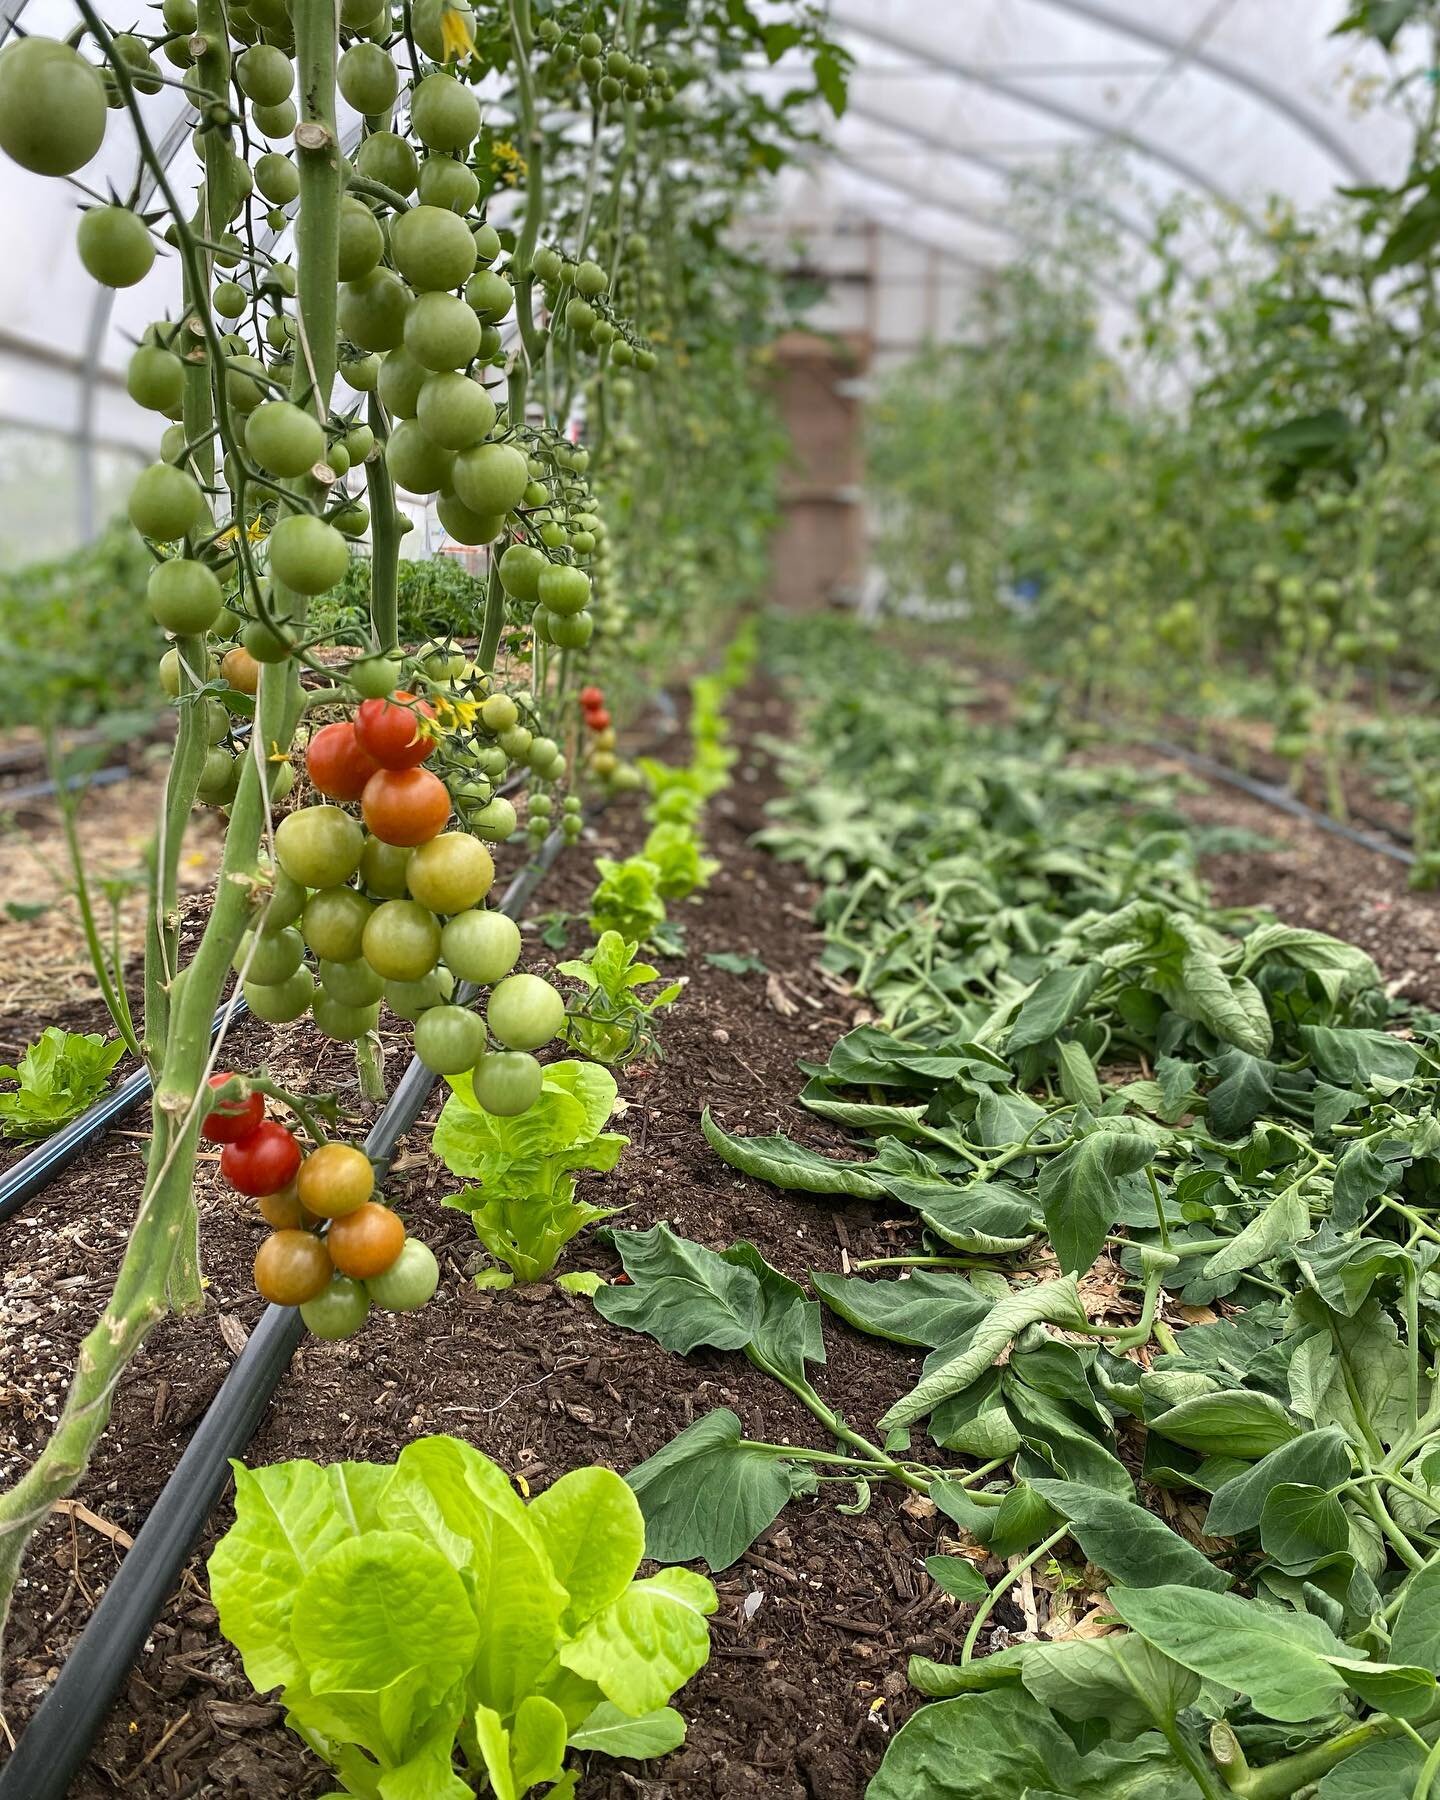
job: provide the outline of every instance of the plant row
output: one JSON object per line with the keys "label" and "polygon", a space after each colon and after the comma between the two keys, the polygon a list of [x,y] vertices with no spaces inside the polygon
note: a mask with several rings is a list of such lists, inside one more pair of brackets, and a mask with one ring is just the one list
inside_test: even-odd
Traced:
{"label": "plant row", "polygon": [[[1322,771],[1330,810],[1345,814],[1350,757],[1344,735],[1356,713],[1403,710],[1440,675],[1433,574],[1436,543],[1429,497],[1438,467],[1434,311],[1440,236],[1434,186],[1440,153],[1434,109],[1417,104],[1423,55],[1438,22],[1433,3],[1354,6],[1339,24],[1346,103],[1376,114],[1409,145],[1397,178],[1341,188],[1305,211],[1278,197],[1261,210],[1262,228],[1243,229],[1230,211],[1177,203],[1158,215],[1140,249],[1109,231],[1113,195],[1099,183],[1075,204],[1040,206],[1029,182],[1015,192],[1038,248],[1000,276],[967,343],[938,347],[894,375],[872,410],[871,476],[886,500],[884,562],[899,596],[964,601],[978,630],[1110,715],[1233,717],[1247,678],[1260,677],[1245,713],[1298,781],[1309,766]],[[1437,797],[1420,761],[1408,792],[1434,841]],[[1115,294],[1133,296],[1133,310],[1116,320]]]}
{"label": "plant row", "polygon": [[[1215,909],[1194,866],[1206,843],[1157,788],[1111,766],[1068,767],[1027,731],[972,725],[954,681],[827,628],[771,634],[771,658],[791,664],[808,696],[805,732],[767,842],[820,878],[826,967],[856,982],[878,1013],[804,1070],[801,1104],[848,1134],[845,1154],[821,1153],[783,1136],[735,1137],[706,1114],[706,1138],[735,1169],[776,1185],[913,1217],[913,1249],[809,1275],[810,1293],[742,1240],[720,1254],[658,1226],[614,1235],[628,1279],[595,1293],[601,1315],[685,1354],[702,1345],[742,1352],[815,1414],[814,1446],[748,1441],[729,1409],[711,1410],[627,1478],[641,1501],[650,1555],[728,1567],[779,1515],[833,1481],[855,1485],[857,1507],[886,1482],[930,1497],[957,1546],[926,1563],[939,1588],[974,1609],[956,1664],[911,1660],[911,1681],[933,1699],[896,1736],[869,1793],[913,1800],[939,1794],[1410,1795],[1440,1763],[1435,1594],[1440,1590],[1440,1321],[1435,1305],[1440,1144],[1432,1117],[1440,1054],[1435,1019],[1389,1000],[1366,953],[1317,931]],[[925,1354],[917,1381],[892,1397],[872,1442],[819,1387],[826,1317]],[[1048,1632],[982,1654],[993,1610],[1024,1576],[1049,1600]]]}

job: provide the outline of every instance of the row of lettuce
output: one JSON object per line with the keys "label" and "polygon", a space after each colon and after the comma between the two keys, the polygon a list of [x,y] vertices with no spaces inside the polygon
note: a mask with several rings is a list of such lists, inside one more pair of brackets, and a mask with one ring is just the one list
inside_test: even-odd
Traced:
{"label": "row of lettuce", "polygon": [[[599,1466],[570,1471],[527,1504],[500,1466],[461,1439],[433,1436],[409,1443],[393,1464],[289,1462],[236,1471],[236,1519],[211,1556],[208,1575],[222,1625],[258,1692],[279,1688],[288,1723],[355,1795],[470,1796],[481,1778],[497,1796],[574,1791],[578,1752],[650,1759],[684,1742],[685,1721],[668,1700],[707,1660],[715,1591],[705,1576],[680,1567],[638,1577],[647,1537],[638,1498],[618,1473]],[[540,1097],[521,1114],[505,1118],[479,1106],[469,1073],[447,1077],[450,1090],[434,1134],[433,1152],[464,1185],[443,1203],[469,1215],[491,1260],[475,1284],[492,1289],[552,1279],[576,1295],[594,1291],[599,1276],[553,1272],[568,1243],[614,1209],[577,1196],[577,1181],[611,1172],[630,1139],[608,1127],[619,1096],[612,1068],[657,1053],[657,1016],[682,997],[683,979],[658,986],[658,971],[640,958],[641,930],[627,938],[636,893],[649,896],[645,921],[661,927],[668,909],[704,886],[713,867],[700,838],[705,802],[726,786],[734,757],[724,708],[754,666],[754,631],[741,629],[716,672],[691,681],[688,761],[645,760],[647,839],[622,863],[600,858],[587,920],[595,942],[558,969],[574,983],[562,1039],[578,1055],[546,1063]]]}

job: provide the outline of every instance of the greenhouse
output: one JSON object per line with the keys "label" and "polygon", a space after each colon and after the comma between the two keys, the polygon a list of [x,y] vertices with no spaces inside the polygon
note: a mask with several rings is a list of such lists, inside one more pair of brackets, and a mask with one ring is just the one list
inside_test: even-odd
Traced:
{"label": "greenhouse", "polygon": [[1440,0],[0,0],[0,1142],[0,1800],[1287,1800],[1440,1800],[1440,137]]}

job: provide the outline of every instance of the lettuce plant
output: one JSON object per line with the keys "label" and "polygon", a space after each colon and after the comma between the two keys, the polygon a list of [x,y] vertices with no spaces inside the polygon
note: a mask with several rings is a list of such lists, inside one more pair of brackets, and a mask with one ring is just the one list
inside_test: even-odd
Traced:
{"label": "lettuce plant", "polygon": [[666,921],[666,906],[660,891],[661,871],[647,856],[635,855],[620,861],[597,857],[596,864],[600,879],[590,899],[589,926],[597,935],[614,930],[627,942],[642,944]]}
{"label": "lettuce plant", "polygon": [[127,1048],[120,1038],[107,1041],[99,1033],[79,1034],[50,1025],[26,1048],[17,1065],[0,1065],[0,1079],[17,1082],[16,1091],[0,1093],[0,1136],[41,1140],[83,1113],[105,1089],[110,1072]]}
{"label": "lettuce plant", "polygon": [[657,1049],[653,1015],[672,1004],[683,989],[683,979],[668,984],[651,999],[644,999],[636,990],[659,979],[659,971],[651,964],[636,961],[638,947],[613,930],[604,932],[583,958],[561,962],[557,971],[581,983],[585,992],[571,1003],[565,1027],[565,1040],[586,1056],[610,1064],[622,1064]]}
{"label": "lettuce plant", "polygon": [[641,854],[656,866],[658,873],[658,891],[664,900],[681,899],[707,884],[720,865],[716,860],[705,856],[699,836],[691,824],[661,821],[650,830]]}
{"label": "lettuce plant", "polygon": [[453,1174],[479,1177],[477,1181],[447,1198],[443,1204],[469,1213],[483,1245],[522,1282],[540,1281],[551,1273],[561,1251],[584,1227],[617,1211],[575,1199],[576,1171],[610,1172],[629,1138],[604,1129],[617,1101],[617,1084],[607,1070],[593,1062],[565,1061],[546,1066],[540,1097],[522,1114],[506,1118],[486,1111],[475,1098],[469,1073],[448,1078],[451,1091],[434,1134],[434,1150]]}
{"label": "lettuce plant", "polygon": [[341,1793],[369,1800],[472,1800],[482,1779],[498,1800],[519,1800],[539,1784],[553,1783],[551,1797],[573,1795],[578,1773],[564,1764],[570,1750],[653,1758],[683,1743],[685,1722],[666,1702],[707,1660],[715,1593],[707,1579],[680,1567],[635,1580],[645,1543],[640,1507],[620,1476],[598,1466],[572,1471],[527,1505],[498,1466],[460,1440],[436,1435],[409,1444],[394,1464],[289,1462],[252,1470],[236,1462],[236,1519],[209,1559],[210,1588],[225,1632],[258,1692],[279,1688],[290,1726],[337,1772]]}

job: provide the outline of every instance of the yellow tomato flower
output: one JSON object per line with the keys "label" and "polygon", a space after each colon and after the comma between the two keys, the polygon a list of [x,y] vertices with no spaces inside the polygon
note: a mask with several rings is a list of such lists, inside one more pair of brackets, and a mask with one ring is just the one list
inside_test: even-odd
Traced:
{"label": "yellow tomato flower", "polygon": [[474,52],[474,16],[468,7],[458,7],[447,4],[442,9],[440,23],[443,56],[447,61],[452,57],[466,61]]}

